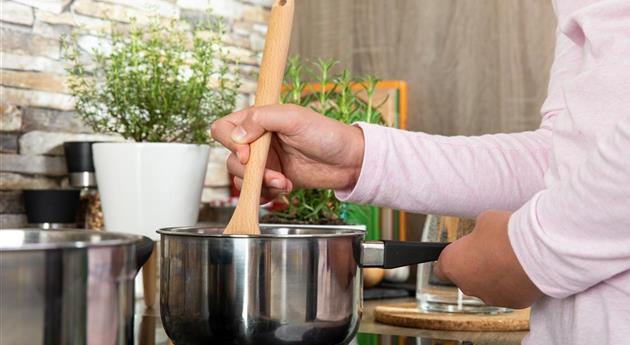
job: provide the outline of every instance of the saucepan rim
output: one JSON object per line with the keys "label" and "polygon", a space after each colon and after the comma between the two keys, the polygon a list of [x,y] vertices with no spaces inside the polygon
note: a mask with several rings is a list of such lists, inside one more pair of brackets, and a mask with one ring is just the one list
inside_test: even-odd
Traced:
{"label": "saucepan rim", "polygon": [[[104,231],[77,229],[61,229],[47,230],[32,228],[26,228],[24,229],[4,229],[0,231],[0,236],[6,236],[12,234],[16,234],[16,241],[23,240],[24,236],[29,233],[41,233],[61,236],[63,234],[70,237],[68,239],[56,242],[50,242],[22,243],[18,245],[7,241],[0,241],[0,252],[15,252],[65,249],[76,249],[102,247],[107,247],[123,245],[130,245],[138,243],[142,238],[142,236],[132,234]],[[74,241],[71,237],[78,234],[79,239]],[[18,233],[24,234],[18,237]],[[98,236],[96,238],[91,236]]]}
{"label": "saucepan rim", "polygon": [[[260,224],[262,234],[234,234],[224,235],[222,230],[224,226],[215,225],[182,227],[172,227],[160,229],[156,232],[162,235],[189,237],[214,238],[272,238],[276,239],[291,238],[333,238],[338,237],[361,236],[365,236],[365,226],[361,225],[312,225],[290,224]],[[264,233],[269,229],[281,231],[278,233]],[[290,233],[301,230],[305,231],[302,233]],[[217,231],[213,233],[207,231]]]}

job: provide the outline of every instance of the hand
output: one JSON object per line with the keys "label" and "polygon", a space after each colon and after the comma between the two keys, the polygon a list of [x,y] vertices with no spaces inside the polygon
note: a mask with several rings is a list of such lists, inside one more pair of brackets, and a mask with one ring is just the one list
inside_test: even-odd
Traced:
{"label": "hand", "polygon": [[211,130],[212,137],[232,151],[227,162],[229,172],[235,176],[235,184],[240,190],[245,166],[249,157],[249,144],[259,137],[266,131],[274,131],[263,181],[263,197],[269,200],[281,193],[286,193],[295,188],[313,188],[342,189],[351,188],[355,185],[359,175],[363,158],[364,143],[361,129],[331,119],[306,108],[293,105],[274,105],[262,107],[251,107],[231,114],[215,122]]}
{"label": "hand", "polygon": [[465,294],[481,298],[488,305],[508,307],[518,309],[528,307],[543,295],[539,289],[530,280],[520,264],[511,246],[508,236],[508,223],[511,213],[504,211],[487,211],[479,215],[472,233],[453,242],[444,249],[436,265],[436,273],[440,279],[449,280],[459,287]]}

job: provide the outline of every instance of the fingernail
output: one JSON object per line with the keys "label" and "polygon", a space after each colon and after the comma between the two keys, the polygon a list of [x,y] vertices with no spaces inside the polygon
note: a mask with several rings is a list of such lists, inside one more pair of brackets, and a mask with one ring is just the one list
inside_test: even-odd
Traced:
{"label": "fingernail", "polygon": [[244,139],[247,133],[246,132],[242,127],[238,127],[234,129],[231,135],[232,140],[236,141],[237,142],[243,142]]}
{"label": "fingernail", "polygon": [[269,186],[278,189],[284,189],[284,184],[281,180],[277,179],[272,179],[269,184]]}

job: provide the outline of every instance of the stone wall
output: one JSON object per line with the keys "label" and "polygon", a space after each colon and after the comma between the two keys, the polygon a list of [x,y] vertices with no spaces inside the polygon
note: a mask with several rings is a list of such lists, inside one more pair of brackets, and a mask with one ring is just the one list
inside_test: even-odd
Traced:
{"label": "stone wall", "polygon": [[[67,183],[65,163],[61,146],[64,141],[112,139],[112,137],[92,133],[73,112],[74,101],[65,84],[65,72],[61,54],[61,36],[76,30],[80,30],[79,45],[87,52],[99,42],[99,33],[115,24],[124,25],[134,16],[140,21],[156,13],[163,17],[184,19],[192,23],[207,16],[210,8],[212,14],[224,17],[228,25],[226,40],[231,55],[240,61],[243,86],[236,107],[244,107],[252,102],[267,20],[272,0],[18,0],[2,1],[0,15],[1,44],[0,61],[1,75],[0,102],[0,228],[20,226],[25,224],[21,190],[64,187]],[[212,151],[204,193],[204,201],[227,196],[229,180],[222,161],[227,156],[225,151],[218,149]]]}

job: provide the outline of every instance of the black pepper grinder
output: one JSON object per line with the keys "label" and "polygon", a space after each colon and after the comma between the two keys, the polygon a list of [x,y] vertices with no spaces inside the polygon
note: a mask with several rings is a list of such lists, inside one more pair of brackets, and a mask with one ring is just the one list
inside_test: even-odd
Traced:
{"label": "black pepper grinder", "polygon": [[80,191],[77,189],[47,189],[43,190],[24,190],[23,193],[27,219],[29,225],[44,229],[74,228],[78,225],[76,222],[80,199]]}
{"label": "black pepper grinder", "polygon": [[92,144],[95,142],[87,141],[64,142],[64,150],[65,154],[70,186],[81,189],[80,203],[77,223],[79,227],[90,229],[103,229],[103,216],[98,193],[92,154]]}

